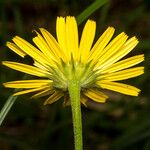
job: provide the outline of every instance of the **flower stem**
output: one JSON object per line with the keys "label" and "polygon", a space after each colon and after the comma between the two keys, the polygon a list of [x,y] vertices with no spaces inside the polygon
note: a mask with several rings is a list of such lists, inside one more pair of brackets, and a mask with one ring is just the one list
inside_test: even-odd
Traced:
{"label": "flower stem", "polygon": [[78,81],[70,81],[68,86],[69,94],[71,102],[72,114],[73,122],[74,136],[75,146],[75,150],[82,150],[82,127],[81,112],[80,96],[80,86]]}

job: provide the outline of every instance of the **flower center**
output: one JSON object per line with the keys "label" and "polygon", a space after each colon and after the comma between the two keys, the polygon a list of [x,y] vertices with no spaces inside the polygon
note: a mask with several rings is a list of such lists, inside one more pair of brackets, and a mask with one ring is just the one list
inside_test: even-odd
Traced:
{"label": "flower center", "polygon": [[80,85],[81,88],[85,88],[92,87],[94,84],[96,80],[97,76],[98,76],[96,71],[94,71],[94,65],[90,64],[92,63],[90,62],[86,64],[85,64],[80,61],[74,61],[73,59],[68,63],[64,63],[62,60],[60,64],[59,65],[58,63],[56,68],[51,68],[52,70],[52,74],[51,78],[53,81],[53,85],[54,87],[62,90],[67,91],[68,87],[68,82],[73,80],[78,81],[79,81]]}

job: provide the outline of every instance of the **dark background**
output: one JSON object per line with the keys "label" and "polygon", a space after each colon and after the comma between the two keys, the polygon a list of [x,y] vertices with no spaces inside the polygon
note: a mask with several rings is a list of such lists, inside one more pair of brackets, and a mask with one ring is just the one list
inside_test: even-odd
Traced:
{"label": "dark background", "polygon": [[[142,91],[138,97],[125,96],[114,92],[108,92],[110,98],[106,104],[100,104],[90,103],[88,108],[82,107],[84,148],[86,150],[150,150],[150,85],[150,65],[149,61],[150,57],[150,0],[112,0],[92,14],[90,18],[97,22],[97,37],[109,26],[114,26],[116,29],[116,34],[125,31],[130,37],[136,35],[140,42],[136,48],[129,54],[132,55],[145,53],[145,61],[141,64],[145,66],[145,74],[139,77],[125,81],[127,83],[139,87]],[[63,150],[74,150],[71,111],[70,107],[63,107],[62,105],[63,99],[51,105],[43,106],[44,99],[31,100],[29,94],[24,96],[20,96],[5,119],[0,129],[0,150]],[[16,34],[31,42],[33,35],[32,30],[41,27],[48,29],[55,37],[55,25],[56,17],[70,15],[77,16],[93,2],[92,0],[32,0],[0,0],[0,61],[4,60],[21,61],[21,58],[15,54],[5,46],[6,41],[10,41]],[[22,79],[23,74],[0,65],[0,109],[2,108],[6,100],[13,92],[13,90],[4,88],[2,85],[3,82]],[[81,31],[85,22],[79,26],[79,31]],[[24,61],[32,61],[28,56]]]}

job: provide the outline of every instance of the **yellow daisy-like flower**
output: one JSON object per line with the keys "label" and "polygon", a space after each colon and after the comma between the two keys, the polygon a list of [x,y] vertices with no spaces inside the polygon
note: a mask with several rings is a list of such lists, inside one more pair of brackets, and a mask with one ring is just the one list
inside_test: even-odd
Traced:
{"label": "yellow daisy-like flower", "polygon": [[95,35],[96,25],[95,21],[89,20],[87,21],[83,30],[80,42],[79,41],[77,23],[74,17],[67,16],[66,18],[60,17],[57,18],[56,26],[57,40],[46,30],[42,28],[39,29],[40,33],[36,31],[37,36],[33,38],[33,42],[34,42],[36,46],[32,45],[20,37],[16,36],[12,39],[13,43],[7,41],[7,46],[13,51],[22,57],[28,55],[33,58],[34,62],[33,66],[21,63],[8,61],[3,61],[3,65],[24,73],[39,77],[41,77],[34,80],[29,80],[13,81],[5,83],[4,82],[4,86],[10,88],[20,88],[24,90],[18,92],[13,95],[19,95],[34,92],[33,98],[38,97],[49,96],[44,104],[50,104],[58,100],[62,97],[64,97],[65,104],[69,102],[68,85],[69,81],[75,80],[79,82],[80,88],[80,99],[82,104],[86,105],[87,100],[90,99],[96,102],[104,103],[108,97],[108,96],[101,92],[102,89],[110,90],[128,95],[135,96],[139,94],[140,90],[136,87],[118,82],[118,81],[127,79],[135,77],[140,75],[144,73],[144,67],[132,67],[138,64],[144,60],[144,56],[143,54],[135,56],[122,60],[121,59],[131,51],[138,43],[138,41],[136,37],[129,38],[124,32],[121,33],[112,40],[111,39],[114,33],[115,29],[112,27],[108,27],[104,33],[100,36],[96,43],[92,46]]}

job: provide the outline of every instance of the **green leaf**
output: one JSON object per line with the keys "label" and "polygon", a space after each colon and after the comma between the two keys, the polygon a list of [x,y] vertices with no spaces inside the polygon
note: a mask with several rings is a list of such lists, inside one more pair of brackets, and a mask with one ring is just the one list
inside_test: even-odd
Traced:
{"label": "green leaf", "polygon": [[[19,96],[15,96],[11,95],[12,96],[9,96],[3,107],[0,112],[0,126],[2,124],[5,118],[13,105],[18,97]],[[22,89],[15,89],[13,93],[20,91]],[[22,79],[26,79],[28,76],[29,75],[24,75]]]}
{"label": "green leaf", "polygon": [[7,114],[10,110],[17,98],[17,96],[10,96],[7,100],[4,106],[0,112],[0,125],[1,125]]}
{"label": "green leaf", "polygon": [[78,24],[79,25],[93,13],[98,9],[108,2],[108,0],[97,0],[94,2],[84,10],[81,14],[77,16],[77,20]]}

